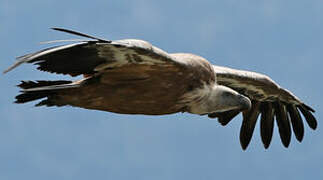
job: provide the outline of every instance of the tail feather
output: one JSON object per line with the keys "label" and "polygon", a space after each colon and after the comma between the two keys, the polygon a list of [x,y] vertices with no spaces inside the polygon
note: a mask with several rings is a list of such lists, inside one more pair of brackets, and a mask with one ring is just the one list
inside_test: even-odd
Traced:
{"label": "tail feather", "polygon": [[35,81],[37,82],[31,81],[20,81],[22,82],[18,85],[17,86],[23,89],[37,88],[40,87],[56,85],[69,84],[73,82],[69,81],[62,80],[54,81],[47,81],[42,80],[38,81]]}
{"label": "tail feather", "polygon": [[22,93],[15,97],[16,99],[15,103],[24,103],[40,99],[47,98],[36,105],[37,106],[47,105],[46,106],[60,105],[54,102],[55,97],[59,90],[68,88],[75,87],[72,83],[72,81],[65,81],[61,80],[63,81],[23,81],[17,86],[22,89],[21,91]]}
{"label": "tail feather", "polygon": [[53,94],[51,93],[53,92],[25,92],[21,94],[20,94],[14,98],[16,98],[15,104],[16,103],[18,103],[19,104],[28,102],[40,99],[47,97],[48,97]]}

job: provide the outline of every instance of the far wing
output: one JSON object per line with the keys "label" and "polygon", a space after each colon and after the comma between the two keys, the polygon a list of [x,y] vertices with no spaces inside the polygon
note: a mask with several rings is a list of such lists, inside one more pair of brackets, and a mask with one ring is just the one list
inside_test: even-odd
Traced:
{"label": "far wing", "polygon": [[[248,96],[252,102],[252,108],[247,112],[243,112],[243,120],[240,133],[240,140],[242,148],[246,149],[252,137],[255,126],[259,115],[261,115],[260,130],[261,128],[261,137],[265,148],[269,147],[272,138],[274,123],[274,119],[276,119],[281,140],[284,146],[288,148],[291,138],[291,125],[297,139],[300,143],[302,141],[304,133],[304,127],[301,113],[306,120],[311,129],[316,129],[318,123],[312,113],[316,112],[312,108],[305,104],[297,97],[287,90],[281,87],[266,75],[253,72],[239,70],[218,66],[213,66],[216,74],[218,84],[227,86],[246,96]],[[239,111],[231,111],[227,112],[208,114],[212,118],[218,117],[219,122],[223,125],[225,125],[231,121],[235,116],[239,114]]]}
{"label": "far wing", "polygon": [[168,64],[177,65],[181,63],[172,58],[167,53],[145,41],[132,39],[113,41],[100,39],[74,31],[63,29],[55,28],[53,29],[92,39],[94,39],[89,41],[81,41],[76,43],[48,48],[40,51],[22,56],[17,58],[17,62],[6,70],[5,73],[24,63],[33,63],[38,65],[37,69],[44,71],[60,74],[68,74],[74,76],[82,74],[92,74],[114,67],[118,67],[129,64],[142,64],[157,65]]}

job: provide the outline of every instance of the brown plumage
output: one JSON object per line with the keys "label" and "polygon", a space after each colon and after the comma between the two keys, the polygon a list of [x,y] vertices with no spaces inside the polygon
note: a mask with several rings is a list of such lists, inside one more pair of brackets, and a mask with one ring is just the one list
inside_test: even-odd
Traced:
{"label": "brown plumage", "polygon": [[260,121],[261,138],[265,148],[269,147],[272,138],[275,119],[277,124],[282,142],[285,147],[289,146],[291,138],[292,128],[298,141],[302,141],[304,134],[304,127],[301,115],[302,113],[311,129],[316,129],[318,123],[313,115],[314,110],[286,89],[282,88],[267,76],[257,73],[239,70],[213,65],[200,56],[184,53],[169,54],[145,41],[132,39],[113,41],[98,38],[66,29],[55,28],[53,29],[92,39],[88,41],[80,41],[76,43],[44,49],[38,52],[19,57],[16,63],[4,72],[8,72],[23,63],[32,63],[38,65],[37,69],[58,74],[67,74],[73,76],[83,75],[83,78],[77,81],[23,81],[18,86],[22,89],[22,93],[16,97],[16,103],[24,103],[40,99],[42,100],[35,106],[62,106],[66,105],[125,114],[135,114],[158,115],[185,112],[202,115],[207,115],[211,118],[217,118],[222,125],[226,125],[241,112],[243,112],[243,119],[240,134],[240,141],[243,149],[247,148],[251,140],[257,120],[260,115]]}

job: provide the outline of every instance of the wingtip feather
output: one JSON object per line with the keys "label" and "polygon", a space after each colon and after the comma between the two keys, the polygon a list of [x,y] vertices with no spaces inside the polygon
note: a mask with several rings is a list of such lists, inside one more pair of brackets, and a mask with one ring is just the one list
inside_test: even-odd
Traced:
{"label": "wingtip feather", "polygon": [[271,102],[266,102],[261,104],[261,119],[260,124],[261,138],[265,149],[268,149],[272,140],[274,125],[274,110],[273,106]]}
{"label": "wingtip feather", "polygon": [[311,129],[315,130],[317,127],[317,121],[313,114],[312,113],[310,109],[309,110],[305,104],[305,106],[303,105],[299,105],[298,107],[305,118],[305,119],[307,122],[307,123]]}
{"label": "wingtip feather", "polygon": [[3,71],[3,74],[5,74],[12,70],[24,62],[22,61],[18,61],[16,62],[8,68],[7,69]]}
{"label": "wingtip feather", "polygon": [[279,101],[275,103],[274,102],[275,112],[276,122],[277,122],[279,133],[282,144],[287,148],[289,145],[291,141],[291,128],[289,116],[288,116],[285,105]]}
{"label": "wingtip feather", "polygon": [[54,27],[50,28],[50,29],[58,31],[67,33],[75,35],[84,37],[97,40],[103,42],[111,43],[112,42],[111,40],[107,40],[99,38],[92,36],[86,34],[71,30],[62,28]]}
{"label": "wingtip feather", "polygon": [[254,130],[259,114],[260,102],[258,101],[254,101],[253,100],[251,109],[249,111],[243,112],[243,120],[240,131],[240,143],[243,150],[245,150],[248,146],[252,138]]}

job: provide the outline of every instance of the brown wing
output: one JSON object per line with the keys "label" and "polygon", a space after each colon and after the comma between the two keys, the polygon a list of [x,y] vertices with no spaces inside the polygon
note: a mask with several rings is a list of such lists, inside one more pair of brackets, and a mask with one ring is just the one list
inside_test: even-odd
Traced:
{"label": "brown wing", "polygon": [[[72,76],[85,75],[85,78],[80,81],[71,82],[51,81],[29,81],[23,82],[18,86],[22,88],[22,93],[16,97],[16,103],[23,103],[39,99],[47,98],[37,105],[55,106],[70,105],[92,109],[97,109],[121,113],[134,114],[167,114],[180,111],[184,111],[185,107],[178,107],[175,101],[191,87],[197,87],[201,81],[215,81],[211,65],[207,61],[202,58],[191,57],[190,55],[176,54],[171,55],[145,41],[132,39],[114,41],[104,40],[80,33],[68,30],[60,29],[55,29],[92,39],[91,41],[81,41],[76,43],[44,49],[38,52],[19,57],[17,62],[4,72],[7,72],[24,63],[33,63],[37,65],[39,70],[61,74],[68,74]],[[93,101],[92,105],[89,101]]]}
{"label": "brown wing", "polygon": [[105,40],[69,30],[55,28],[55,30],[63,31],[88,38],[94,39],[90,41],[81,41],[76,43],[65,45],[48,48],[40,51],[22,56],[17,58],[17,62],[6,70],[3,72],[5,73],[24,63],[33,63],[37,65],[39,70],[60,74],[68,74],[74,76],[85,74],[94,74],[96,73],[112,67],[118,67],[130,64],[167,64],[178,65],[181,63],[170,57],[167,53],[145,41],[132,39],[113,41]]}
{"label": "brown wing", "polygon": [[[240,140],[242,148],[246,149],[251,140],[258,117],[261,116],[260,126],[262,142],[263,142],[265,148],[269,147],[273,135],[274,119],[276,119],[281,140],[284,146],[288,147],[290,143],[292,128],[297,140],[301,142],[304,135],[304,127],[301,115],[302,113],[310,128],[316,129],[317,125],[317,121],[313,115],[315,111],[286,89],[282,88],[267,76],[257,73],[239,70],[217,66],[213,66],[216,73],[217,81],[218,84],[227,86],[250,98],[252,102],[252,108],[247,112],[243,112],[243,120],[240,133]],[[228,112],[209,114],[209,117],[213,118],[218,117],[219,122],[223,125],[228,124],[235,116],[239,114],[239,111],[231,111]]]}

